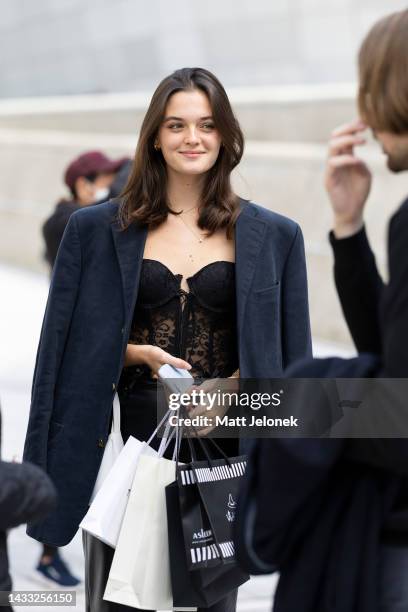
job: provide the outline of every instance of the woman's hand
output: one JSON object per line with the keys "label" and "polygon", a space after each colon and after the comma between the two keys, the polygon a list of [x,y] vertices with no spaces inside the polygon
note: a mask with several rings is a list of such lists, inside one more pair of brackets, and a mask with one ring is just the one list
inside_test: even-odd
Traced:
{"label": "woman's hand", "polygon": [[354,154],[354,147],[366,143],[365,138],[360,134],[368,128],[361,120],[340,127],[333,131],[329,144],[329,151],[325,179],[325,186],[330,198],[334,214],[334,233],[337,238],[345,238],[358,232],[363,227],[363,210],[371,188],[371,173],[365,163]]}
{"label": "woman's hand", "polygon": [[[205,401],[196,406],[192,405],[187,407],[188,417],[193,418],[197,416],[203,416],[207,417],[207,426],[203,427],[196,427],[197,435],[204,438],[216,428],[216,416],[222,418],[227,412],[230,407],[229,403],[225,403],[211,402],[211,406]],[[202,391],[207,395],[212,395],[218,398],[218,392],[221,398],[225,399],[223,395],[224,393],[228,394],[235,393],[239,394],[239,379],[235,376],[224,379],[218,378],[205,380],[201,385],[193,385],[188,392],[193,390]],[[193,438],[195,434],[190,432]]]}
{"label": "woman's hand", "polygon": [[168,364],[178,368],[190,370],[192,366],[187,362],[170,354],[159,347],[151,345],[144,345],[128,344],[125,357],[125,366],[138,365],[146,365],[150,368],[153,378],[158,378],[158,371],[163,364]]}

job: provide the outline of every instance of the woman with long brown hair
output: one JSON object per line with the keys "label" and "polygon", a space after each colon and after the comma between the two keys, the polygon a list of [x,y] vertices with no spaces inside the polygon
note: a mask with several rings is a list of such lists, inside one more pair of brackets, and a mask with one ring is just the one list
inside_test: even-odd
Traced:
{"label": "woman with long brown hair", "polygon": [[[232,189],[229,177],[243,155],[243,136],[222,84],[209,72],[200,68],[184,68],[164,79],[155,91],[141,128],[134,163],[126,188],[119,200],[75,213],[69,223],[57,259],[37,359],[25,457],[47,468],[60,492],[60,506],[46,521],[29,527],[29,534],[40,541],[60,546],[71,540],[87,508],[108,435],[114,392],[120,393],[122,435],[147,439],[155,427],[157,370],[165,363],[188,369],[195,378],[231,377],[239,369],[241,378],[279,377],[287,364],[311,352],[304,248],[300,228],[293,221],[239,198]],[[88,610],[108,611],[127,609],[101,600],[110,560],[102,544],[86,538]],[[236,595],[236,591],[210,609],[219,612],[235,611]],[[229,452],[236,452],[236,442],[230,441]]]}

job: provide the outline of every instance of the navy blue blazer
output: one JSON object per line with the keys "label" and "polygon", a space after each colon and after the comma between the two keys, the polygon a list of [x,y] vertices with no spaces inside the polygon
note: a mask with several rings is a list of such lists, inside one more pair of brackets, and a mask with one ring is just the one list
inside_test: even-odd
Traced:
{"label": "navy blue blazer", "polygon": [[[98,206],[81,209],[72,215],[66,229],[55,264],[39,345],[33,381],[31,409],[25,446],[24,458],[44,468],[51,477],[59,493],[58,508],[43,521],[28,526],[28,534],[46,544],[64,546],[72,539],[87,509],[109,432],[113,396],[121,374],[136,299],[147,228],[133,225],[123,232],[115,219],[118,203],[112,201]],[[240,373],[243,378],[279,377],[288,364],[311,353],[311,346],[304,247],[300,228],[295,222],[243,199],[235,228],[237,329]]]}

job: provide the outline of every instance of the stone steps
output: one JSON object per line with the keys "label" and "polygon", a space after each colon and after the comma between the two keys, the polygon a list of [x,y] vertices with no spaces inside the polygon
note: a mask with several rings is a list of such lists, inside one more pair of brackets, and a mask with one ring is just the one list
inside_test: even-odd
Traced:
{"label": "stone steps", "polygon": [[[229,88],[228,93],[247,140],[252,140],[304,142],[321,142],[326,140],[333,127],[354,117],[356,113],[354,98],[356,87],[353,83],[340,84],[238,88]],[[63,131],[67,132],[108,133],[115,135],[127,135],[133,138],[139,131],[151,94],[146,92],[139,93],[99,94],[83,96],[68,96],[45,98],[10,99],[0,100],[0,128],[7,127],[13,129]]]}

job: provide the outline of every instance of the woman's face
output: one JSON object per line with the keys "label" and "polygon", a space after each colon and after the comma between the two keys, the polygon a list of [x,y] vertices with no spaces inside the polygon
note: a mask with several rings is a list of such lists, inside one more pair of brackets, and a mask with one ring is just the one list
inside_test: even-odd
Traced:
{"label": "woman's face", "polygon": [[179,174],[188,175],[200,175],[206,173],[216,162],[221,145],[221,139],[212,119],[212,110],[207,96],[201,90],[181,91],[172,95],[168,102],[164,117],[155,143],[159,145],[168,168]]}

